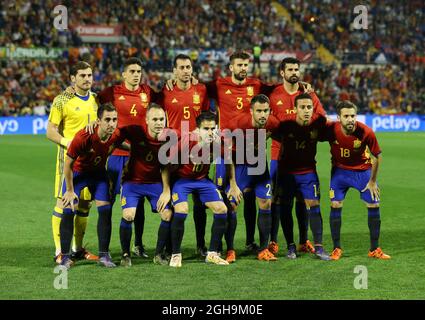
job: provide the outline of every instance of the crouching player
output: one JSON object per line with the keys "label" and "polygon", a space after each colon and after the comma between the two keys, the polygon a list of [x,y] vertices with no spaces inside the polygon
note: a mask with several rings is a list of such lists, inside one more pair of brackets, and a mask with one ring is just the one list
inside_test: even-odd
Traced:
{"label": "crouching player", "polygon": [[[181,164],[175,173],[177,177],[172,189],[172,201],[174,208],[173,220],[171,226],[172,248],[172,255],[170,263],[170,267],[181,267],[182,261],[181,245],[184,233],[184,224],[189,212],[188,198],[189,194],[197,193],[202,203],[213,211],[214,215],[210,245],[205,262],[221,265],[228,265],[228,262],[220,257],[217,252],[226,228],[227,212],[227,208],[217,187],[208,177],[210,164],[214,158],[214,152],[210,151],[215,148],[216,136],[214,132],[216,127],[215,115],[210,112],[204,112],[196,118],[197,129],[191,132],[188,137],[183,137],[181,142],[182,150],[187,146],[186,150],[190,152],[189,163]],[[219,145],[215,150],[221,150]]]}
{"label": "crouching player", "polygon": [[[253,97],[250,103],[251,107],[250,112],[237,116],[229,125],[229,129],[235,130],[232,136],[237,133],[237,128],[242,130],[241,137],[243,137],[243,145],[233,144],[233,159],[232,168],[235,172],[235,181],[237,186],[236,190],[242,191],[245,195],[250,192],[254,191],[258,205],[258,217],[257,222],[260,239],[260,245],[257,254],[257,259],[263,261],[275,261],[278,259],[268,250],[268,245],[270,237],[272,220],[271,213],[271,178],[267,167],[266,154],[266,136],[265,132],[267,128],[266,124],[271,125],[270,122],[276,127],[279,123],[278,119],[270,115],[270,102],[267,96],[260,94]],[[233,247],[233,241],[235,234],[236,222],[233,229],[229,229],[226,237],[227,247],[227,253],[226,260],[233,263],[236,259],[236,255]],[[231,197],[232,211],[232,220],[236,220],[237,207],[239,203],[240,199]],[[261,135],[259,133],[259,129],[264,129],[263,144],[260,144]],[[243,161],[236,162],[240,157],[239,152],[244,152]],[[249,172],[255,170],[259,172],[255,174]],[[249,130],[254,135],[248,136]],[[236,135],[236,142],[238,138]]]}
{"label": "crouching player", "polygon": [[171,211],[168,206],[170,199],[169,175],[166,167],[162,168],[158,156],[159,149],[166,142],[162,137],[167,135],[165,127],[165,112],[158,104],[151,103],[148,108],[146,114],[146,125],[133,125],[121,128],[121,135],[130,142],[131,146],[130,156],[123,175],[121,198],[121,204],[123,211],[123,215],[120,226],[120,237],[122,252],[121,266],[128,267],[132,265],[130,253],[130,247],[132,235],[132,224],[135,218],[137,208],[140,203],[145,197],[149,200],[153,212],[159,212],[161,217],[161,221],[158,232],[158,237],[154,261],[157,264],[168,264],[163,255],[163,251],[170,235],[170,229]]}
{"label": "crouching player", "polygon": [[75,208],[82,190],[87,187],[94,198],[99,214],[97,227],[99,246],[99,264],[109,267],[116,267],[112,261],[109,252],[109,246],[111,235],[111,217],[112,213],[110,200],[108,179],[105,167],[107,158],[114,148],[122,143],[122,139],[119,136],[119,130],[115,131],[117,124],[117,113],[114,106],[109,103],[100,106],[97,111],[97,126],[93,133],[88,133],[84,129],[78,132],[72,141],[68,149],[64,168],[65,182],[63,185],[63,217],[60,224],[60,234],[62,259],[61,264],[69,269],[73,262],[70,257],[70,249],[73,233]]}
{"label": "crouching player", "polygon": [[[379,203],[380,199],[380,191],[376,182],[379,165],[381,161],[381,150],[375,135],[373,131],[365,125],[357,121],[357,108],[351,101],[339,101],[336,107],[339,121],[331,123],[327,128],[326,133],[326,139],[330,143],[332,159],[332,169],[330,187],[331,210],[330,215],[330,225],[334,249],[331,255],[332,260],[336,260],[340,259],[342,252],[340,241],[341,217],[341,213],[345,196],[349,188],[356,188],[360,193],[361,199],[366,203],[368,214],[368,223],[370,234],[370,250],[368,254],[369,257],[380,259],[390,259],[390,256],[384,253],[379,246],[380,224],[381,224]],[[368,149],[375,159],[372,161]]]}

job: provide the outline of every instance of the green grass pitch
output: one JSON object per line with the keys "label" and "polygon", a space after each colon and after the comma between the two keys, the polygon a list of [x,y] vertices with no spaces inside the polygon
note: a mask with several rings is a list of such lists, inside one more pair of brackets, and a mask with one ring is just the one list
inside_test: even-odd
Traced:
{"label": "green grass pitch", "polygon": [[[256,261],[254,256],[243,255],[244,241],[244,224],[243,213],[239,212],[236,246],[239,258],[235,264],[226,267],[207,265],[194,255],[195,245],[193,220],[190,216],[186,223],[186,232],[183,244],[183,267],[179,269],[154,265],[151,259],[133,259],[133,268],[104,269],[92,263],[80,262],[68,272],[68,290],[58,290],[54,288],[55,273],[53,259],[54,248],[51,231],[51,214],[54,204],[53,195],[55,146],[43,136],[0,136],[0,212],[1,216],[0,249],[0,299],[153,299],[158,300],[181,299],[401,299],[425,299],[425,293],[425,234],[423,200],[424,195],[425,151],[425,133],[386,133],[377,135],[383,151],[383,161],[378,178],[382,195],[381,213],[382,217],[381,246],[393,258],[387,262],[368,258],[369,239],[366,210],[356,191],[350,190],[343,211],[342,240],[344,255],[340,261],[324,262],[305,255],[294,261],[283,258],[284,251],[280,250],[277,262],[268,263]],[[329,157],[329,146],[323,142],[319,147],[317,159],[322,192],[321,208],[324,219],[324,244],[327,251],[332,249],[329,226],[329,206],[328,189],[330,168]],[[144,239],[149,255],[153,255],[159,218],[147,209],[147,215]],[[116,203],[113,214],[113,230],[111,248],[113,258],[119,263],[120,251],[118,232],[121,210]],[[97,212],[92,208],[86,237],[90,250],[97,251],[96,228]],[[353,271],[357,265],[366,266],[368,289],[355,289],[354,284],[357,274]],[[207,233],[208,242],[212,218],[208,217]],[[278,240],[282,249],[284,242],[281,229]]]}

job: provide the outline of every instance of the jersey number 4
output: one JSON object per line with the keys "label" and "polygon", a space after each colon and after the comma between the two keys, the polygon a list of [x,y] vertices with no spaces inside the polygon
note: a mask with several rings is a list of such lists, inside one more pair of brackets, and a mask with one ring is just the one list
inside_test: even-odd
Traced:
{"label": "jersey number 4", "polygon": [[131,110],[130,109],[130,114],[134,116],[134,117],[137,116],[136,104],[133,104]]}

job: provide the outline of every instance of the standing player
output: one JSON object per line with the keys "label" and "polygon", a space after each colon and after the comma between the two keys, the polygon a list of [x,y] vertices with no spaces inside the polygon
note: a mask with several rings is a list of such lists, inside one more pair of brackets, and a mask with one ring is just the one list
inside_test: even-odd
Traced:
{"label": "standing player", "polygon": [[[167,116],[168,127],[180,131],[184,129],[188,133],[196,129],[196,118],[204,111],[209,110],[209,102],[206,91],[205,85],[201,84],[191,84],[193,70],[192,67],[192,62],[189,56],[180,54],[175,57],[173,71],[176,81],[176,85],[172,90],[162,89],[162,101],[159,103],[163,106]],[[193,197],[194,205],[194,211],[193,216],[195,224],[197,247],[197,252],[205,257],[208,253],[205,244],[206,214],[205,209],[196,193]]]}
{"label": "standing player", "polygon": [[[332,169],[330,187],[331,208],[330,217],[330,225],[334,249],[331,255],[332,260],[336,260],[340,259],[342,252],[340,241],[341,217],[341,213],[345,196],[349,188],[356,188],[360,193],[361,199],[366,203],[368,214],[368,222],[371,246],[368,255],[370,257],[380,259],[390,259],[390,256],[384,253],[379,246],[380,225],[381,225],[379,204],[380,196],[380,191],[376,181],[379,167],[381,160],[381,150],[373,130],[361,123],[357,121],[357,108],[352,102],[344,100],[337,103],[336,107],[339,121],[331,124],[327,129],[326,138],[329,142],[331,147],[332,163]],[[370,152],[375,159],[371,160]]]}
{"label": "standing player", "polygon": [[171,211],[167,205],[170,200],[170,190],[168,170],[161,170],[160,163],[158,157],[158,151],[165,141],[161,138],[165,133],[164,129],[165,125],[165,112],[159,105],[151,103],[148,108],[146,115],[145,126],[128,126],[121,129],[122,136],[130,141],[131,147],[130,157],[124,172],[122,181],[121,204],[123,211],[120,228],[120,238],[122,250],[122,254],[121,265],[127,267],[131,266],[130,246],[132,234],[132,223],[135,217],[140,200],[147,197],[150,202],[151,206],[153,212],[159,212],[161,217],[161,221],[158,232],[158,239],[154,262],[160,264],[168,264],[161,255],[164,248],[169,238]]}
{"label": "standing player", "polygon": [[[66,150],[77,132],[82,129],[90,122],[96,120],[97,105],[94,94],[90,92],[93,81],[92,70],[91,66],[85,62],[81,61],[70,67],[70,78],[76,95],[64,93],[59,95],[54,99],[49,116],[46,136],[50,140],[58,145],[58,149],[56,165],[55,186],[55,196],[57,200],[52,217],[52,224],[53,236],[56,248],[55,259],[56,263],[61,263],[60,230],[60,223],[63,211],[62,196],[63,170]],[[86,188],[81,194],[75,218],[73,258],[77,259],[98,260],[98,257],[87,251],[83,246],[83,238],[86,230],[91,197]]]}
{"label": "standing player", "polygon": [[[130,125],[142,125],[145,121],[146,111],[148,106],[152,99],[156,99],[156,93],[146,84],[141,84],[142,76],[142,61],[137,58],[133,57],[126,60],[124,64],[124,68],[122,73],[123,83],[109,87],[100,92],[98,96],[100,103],[112,102],[116,108],[118,115],[118,128],[122,128]],[[112,205],[115,201],[116,195],[120,193],[122,175],[123,169],[129,157],[129,152],[124,150],[116,149],[109,158],[107,164],[107,169],[111,185]],[[148,257],[143,244],[142,239],[145,218],[144,211],[144,197],[139,202],[139,206],[134,220],[135,228],[135,244],[133,252],[137,256]]]}
{"label": "standing player", "polygon": [[111,220],[112,212],[109,191],[109,184],[107,174],[105,168],[107,159],[112,150],[117,145],[122,143],[117,130],[114,134],[117,124],[117,114],[112,103],[99,106],[97,113],[98,118],[97,123],[98,125],[94,133],[90,134],[84,129],[80,130],[75,136],[68,149],[64,167],[65,182],[63,185],[63,194],[62,201],[64,208],[60,226],[62,259],[61,264],[69,268],[72,263],[70,255],[70,249],[74,225],[74,201],[78,201],[79,195],[83,188],[88,187],[95,200],[99,215],[97,228],[99,244],[99,263],[107,267],[113,267],[117,266],[112,262],[109,252],[109,246],[111,235]]}
{"label": "standing player", "polygon": [[[269,97],[272,114],[276,116],[279,120],[283,120],[287,115],[295,113],[294,104],[295,98],[306,91],[300,81],[300,61],[294,57],[289,57],[282,60],[279,67],[280,74],[283,79],[282,85],[276,86]],[[278,250],[278,243],[279,217],[281,214],[283,219],[282,223],[283,231],[287,243],[288,249],[295,244],[293,237],[293,219],[292,215],[293,199],[288,199],[289,201],[276,206],[273,202],[272,207],[272,224],[271,241],[269,245],[269,249],[273,254],[277,254]],[[307,252],[314,252],[314,248],[307,238],[308,228],[307,216],[304,201],[299,193],[296,196],[296,213],[299,230],[299,244],[298,251]],[[275,140],[272,141],[271,150],[270,174],[273,183],[275,182],[277,165],[280,153],[280,143]],[[310,95],[312,99],[314,108],[314,113],[322,115],[326,114],[316,94],[312,91]]]}
{"label": "standing player", "polygon": [[[308,218],[313,235],[314,243],[315,255],[322,260],[330,260],[329,256],[324,250],[322,244],[322,233],[323,229],[320,208],[319,180],[316,171],[316,164],[315,157],[317,149],[317,144],[319,135],[326,125],[326,117],[319,117],[312,122],[313,110],[313,101],[309,94],[304,93],[297,96],[294,102],[296,112],[292,120],[283,121],[277,131],[284,151],[281,156],[278,162],[276,185],[274,197],[277,204],[284,203],[288,203],[297,193],[301,194],[305,202]],[[293,244],[289,246],[287,257],[291,259],[296,259],[296,246]]]}
{"label": "standing player", "polygon": [[[257,221],[260,237],[260,245],[257,256],[258,260],[269,261],[276,261],[277,259],[267,248],[270,236],[271,226],[271,180],[267,166],[265,142],[265,130],[263,147],[259,147],[259,140],[258,129],[265,129],[270,114],[270,102],[267,96],[260,94],[253,97],[251,101],[251,110],[250,114],[242,114],[238,116],[228,125],[230,130],[243,129],[245,147],[243,149],[233,144],[233,162],[235,173],[237,187],[245,194],[250,191],[254,191],[259,208]],[[248,158],[249,149],[254,150],[257,161],[257,169],[260,165],[260,156],[264,165],[264,171],[256,175],[248,173],[254,166]],[[229,235],[226,260],[233,263],[236,259],[236,255],[233,247],[234,229],[233,234]],[[237,157],[237,153],[243,151],[246,153],[243,158],[244,162],[235,164]],[[238,199],[232,199],[232,214],[236,215],[238,202]],[[255,136],[248,136],[246,130],[255,130]],[[275,117],[275,122],[279,122]]]}
{"label": "standing player", "polygon": [[[250,55],[242,51],[234,52],[230,57],[230,63],[229,68],[232,76],[217,79],[207,85],[209,98],[216,100],[218,105],[217,109],[219,121],[219,126],[221,130],[227,129],[235,118],[242,113],[250,114],[250,103],[252,98],[256,95],[262,93],[267,94],[271,91],[272,87],[263,84],[257,79],[248,77]],[[254,241],[256,222],[256,211],[255,194],[251,191],[244,194],[244,216],[246,224],[246,249],[256,254],[258,250],[258,246]],[[221,188],[226,188],[226,168],[221,158],[221,163],[216,165],[216,184]],[[226,243],[231,235],[235,231],[237,223],[236,214],[229,212],[228,219],[228,229],[226,233]],[[227,243],[227,247],[231,247],[231,243]]]}
{"label": "standing player", "polygon": [[[182,148],[187,145],[190,153],[189,163],[180,165],[176,172],[177,179],[172,188],[172,201],[174,208],[174,212],[171,227],[172,246],[173,254],[170,261],[170,267],[181,267],[182,263],[181,245],[184,233],[184,223],[189,212],[188,198],[189,194],[198,193],[202,203],[213,211],[214,217],[210,246],[205,262],[221,265],[229,265],[227,261],[219,257],[217,252],[226,228],[226,218],[227,208],[223,201],[222,196],[216,186],[208,177],[210,164],[214,159],[214,155],[211,149],[214,149],[214,132],[216,128],[215,114],[208,112],[200,114],[196,119],[197,125],[197,129],[190,133],[190,137],[182,137],[181,144]],[[194,160],[194,157],[201,157],[200,161]],[[204,162],[205,154],[207,159]]]}

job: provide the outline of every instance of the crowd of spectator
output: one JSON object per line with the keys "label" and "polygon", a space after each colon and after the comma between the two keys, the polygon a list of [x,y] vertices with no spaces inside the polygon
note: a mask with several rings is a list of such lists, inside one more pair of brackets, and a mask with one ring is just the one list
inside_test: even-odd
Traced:
{"label": "crowd of spectator", "polygon": [[[154,87],[159,88],[172,69],[172,60],[179,48],[191,48],[190,55],[196,61],[196,71],[201,81],[208,81],[226,74],[226,61],[198,61],[199,52],[206,49],[224,49],[230,51],[237,49],[251,50],[254,45],[260,45],[263,50],[268,50],[313,52],[318,44],[322,44],[343,61],[344,52],[365,53],[363,63],[372,62],[382,52],[389,65],[359,69],[349,65],[338,66],[315,63],[307,66],[303,80],[312,83],[327,109],[332,112],[336,100],[348,98],[357,103],[363,112],[388,113],[425,112],[423,43],[424,37],[424,2],[413,0],[408,2],[389,0],[382,4],[376,0],[369,4],[369,30],[354,30],[352,24],[354,17],[351,1],[332,2],[328,0],[291,0],[282,2],[294,19],[300,22],[304,29],[314,35],[316,43],[310,43],[283,18],[269,1],[257,0],[234,1],[216,0],[97,1],[95,10],[90,0],[76,0],[60,1],[47,0],[39,2],[29,1],[0,2],[0,46],[29,47],[56,47],[65,48],[63,57],[53,60],[20,60],[0,59],[0,115],[12,115],[41,114],[47,110],[54,96],[69,84],[67,67],[80,58],[94,65],[94,92],[121,80],[121,65],[128,56],[140,56],[145,62],[146,80]],[[118,44],[85,44],[73,28],[76,24],[122,24],[124,41]],[[68,8],[68,30],[62,31],[52,28],[53,8],[60,3]],[[260,77],[265,80],[281,81],[276,71],[279,61],[270,61]]]}

